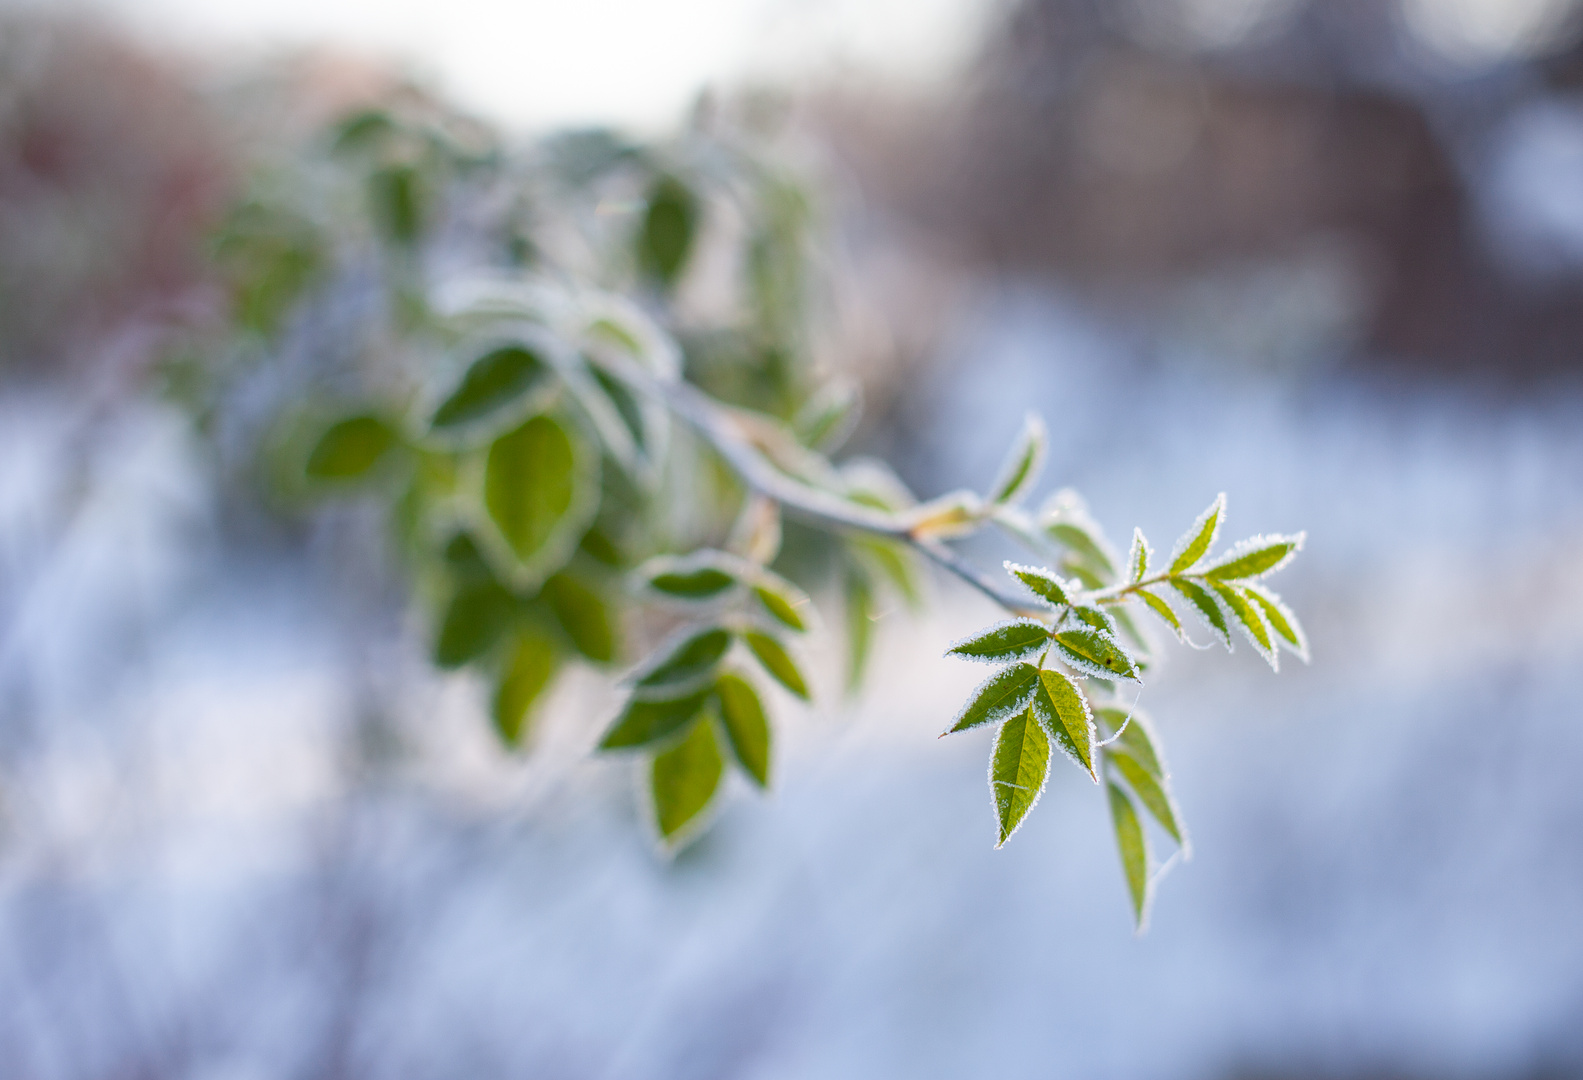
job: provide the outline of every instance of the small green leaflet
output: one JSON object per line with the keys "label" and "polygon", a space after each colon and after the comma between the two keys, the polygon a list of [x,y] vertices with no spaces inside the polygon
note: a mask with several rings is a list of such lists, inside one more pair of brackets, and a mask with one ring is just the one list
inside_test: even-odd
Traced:
{"label": "small green leaflet", "polygon": [[1185,636],[1180,620],[1172,608],[1161,598],[1147,589],[1139,589],[1134,592],[1148,607],[1171,627],[1179,639],[1185,640]]}
{"label": "small green leaflet", "polygon": [[598,745],[600,750],[614,750],[645,746],[662,740],[672,735],[697,716],[709,693],[709,689],[705,688],[681,697],[657,700],[632,699],[614,721]]}
{"label": "small green leaflet", "polygon": [[1148,896],[1148,853],[1145,838],[1135,810],[1125,792],[1114,783],[1108,783],[1109,800],[1117,843],[1135,919],[1135,925],[1140,932],[1144,927]]}
{"label": "small green leaflet", "polygon": [[954,733],[985,724],[999,722],[1024,709],[1032,698],[1040,670],[1033,665],[1023,662],[1011,665],[992,675],[976,688],[946,733]]}
{"label": "small green leaflet", "polygon": [[587,659],[600,663],[608,663],[614,659],[616,651],[615,635],[604,599],[580,579],[563,572],[553,576],[546,582],[543,590],[559,622],[578,651]]}
{"label": "small green leaflet", "polygon": [[1203,623],[1219,637],[1230,651],[1233,646],[1232,641],[1224,614],[1214,599],[1203,587],[1192,581],[1184,578],[1172,578],[1170,584],[1186,598]]}
{"label": "small green leaflet", "polygon": [[1128,559],[1129,575],[1130,582],[1135,583],[1141,581],[1147,574],[1152,553],[1147,541],[1140,528],[1135,528],[1133,540]]}
{"label": "small green leaflet", "polygon": [[767,672],[793,694],[806,701],[811,697],[803,676],[781,643],[769,634],[756,631],[748,631],[743,636],[750,650]]}
{"label": "small green leaflet", "polygon": [[1015,564],[1008,561],[1004,565],[1007,571],[1026,585],[1041,598],[1056,606],[1066,605],[1069,601],[1068,596],[1069,586],[1049,570],[1042,568]]}
{"label": "small green leaflet", "polygon": [[1167,777],[1161,760],[1156,752],[1147,719],[1140,710],[1134,709],[1130,715],[1122,709],[1107,706],[1095,710],[1095,718],[1104,729],[1107,737],[1116,736],[1119,744],[1141,765],[1152,775],[1163,782]]}
{"label": "small green leaflet", "polygon": [[488,416],[519,400],[547,377],[550,369],[537,354],[521,345],[513,344],[494,349],[473,362],[452,394],[437,407],[430,420],[431,428],[438,431],[448,431]]}
{"label": "small green leaflet", "polygon": [[648,206],[639,240],[638,260],[643,270],[668,288],[673,287],[679,278],[692,248],[699,210],[697,200],[690,189],[674,177],[664,176],[657,180],[648,195]]}
{"label": "small green leaflet", "polygon": [[309,454],[304,471],[309,478],[320,480],[350,480],[366,475],[399,440],[395,431],[384,421],[371,415],[343,419],[325,431]]}
{"label": "small green leaflet", "polygon": [[1243,592],[1257,603],[1277,636],[1280,646],[1295,654],[1306,664],[1309,660],[1309,653],[1306,638],[1296,617],[1275,595],[1260,585],[1249,583],[1241,586]]}
{"label": "small green leaflet", "polygon": [[663,556],[647,561],[636,573],[652,590],[672,599],[694,601],[713,600],[738,585],[735,563],[721,552],[705,551],[681,558]]}
{"label": "small green leaflet", "polygon": [[882,539],[855,536],[847,538],[847,544],[855,556],[893,586],[911,609],[918,610],[923,602],[923,595],[913,553],[902,544]]}
{"label": "small green leaflet", "polygon": [[834,382],[813,395],[799,410],[791,426],[803,445],[828,453],[838,448],[856,425],[861,409],[861,394],[856,383]]}
{"label": "small green leaflet", "polygon": [[998,823],[998,848],[1012,836],[1041,795],[1048,775],[1049,743],[1045,730],[1033,717],[1031,710],[1026,709],[1008,718],[1001,726],[995,741],[991,759],[990,786]]}
{"label": "small green leaflet", "polygon": [[1300,533],[1293,536],[1257,536],[1241,542],[1201,573],[1209,579],[1225,581],[1258,578],[1272,573],[1284,566],[1302,548],[1306,534]]}
{"label": "small green leaflet", "polygon": [[1193,566],[1209,552],[1224,520],[1225,494],[1221,493],[1215,500],[1198,518],[1193,525],[1178,541],[1173,553],[1169,573],[1175,575]]}
{"label": "small green leaflet", "polygon": [[1036,484],[1043,465],[1048,439],[1043,420],[1036,414],[1029,412],[1019,435],[1003,465],[987,501],[993,504],[1008,504],[1020,500]]}
{"label": "small green leaflet", "polygon": [[771,734],[759,697],[750,683],[734,672],[725,672],[716,680],[715,689],[719,712],[733,755],[743,770],[759,788],[768,788],[768,781]]}
{"label": "small green leaflet", "polygon": [[1274,670],[1278,670],[1278,653],[1272,640],[1270,631],[1256,604],[1250,601],[1243,592],[1235,586],[1216,581],[1209,581],[1210,586],[1238,625],[1239,630]]}
{"label": "small green leaflet", "polygon": [[753,593],[765,610],[780,624],[800,633],[808,628],[800,609],[812,610],[809,598],[802,590],[777,576],[764,575],[754,586]]}
{"label": "small green leaflet", "polygon": [[872,589],[866,573],[860,569],[849,567],[844,577],[845,610],[849,657],[847,679],[848,692],[855,691],[861,683],[871,647],[875,614]]}
{"label": "small green leaflet", "polygon": [[439,667],[449,669],[459,667],[483,655],[504,632],[516,607],[516,598],[502,586],[491,580],[464,585],[455,593],[443,619],[434,648],[434,660]]}
{"label": "small green leaflet", "polygon": [[1117,631],[1116,623],[1110,613],[1091,605],[1074,605],[1071,610],[1071,615],[1088,626],[1114,635]]}
{"label": "small green leaflet", "polygon": [[1047,647],[1050,635],[1049,627],[1032,619],[1014,619],[997,624],[977,634],[956,643],[947,651],[946,655],[980,662],[1003,663],[1026,659],[1039,654]]}
{"label": "small green leaflet", "polygon": [[554,640],[546,633],[529,631],[518,636],[493,696],[491,713],[495,728],[504,744],[519,748],[525,736],[529,711],[548,685],[559,665],[559,655]]}
{"label": "small green leaflet", "polygon": [[1055,648],[1061,661],[1083,673],[1105,678],[1138,679],[1138,673],[1134,662],[1112,634],[1089,626],[1074,629],[1058,632],[1054,637]]}
{"label": "small green leaflet", "polygon": [[1185,846],[1184,835],[1178,824],[1178,817],[1169,797],[1157,779],[1138,762],[1124,752],[1110,751],[1107,756],[1149,811],[1178,844]]}
{"label": "small green leaflet", "polygon": [[650,782],[655,824],[667,847],[674,849],[697,831],[689,828],[709,805],[720,786],[724,765],[713,723],[695,722],[680,743],[656,755],[650,767]]}
{"label": "small green leaflet", "polygon": [[1044,670],[1039,673],[1039,684],[1032,701],[1032,712],[1068,754],[1084,768],[1097,783],[1098,779],[1093,760],[1093,747],[1096,741],[1094,724],[1086,699],[1073,682],[1059,671]]}
{"label": "small green leaflet", "polygon": [[710,627],[685,637],[673,647],[661,654],[661,659],[638,679],[637,685],[646,697],[662,691],[668,696],[710,674],[733,642],[731,632],[719,627]]}
{"label": "small green leaflet", "polygon": [[483,500],[487,515],[514,561],[513,576],[525,584],[562,565],[575,548],[599,505],[598,459],[566,425],[549,415],[539,415],[492,443],[485,462]]}

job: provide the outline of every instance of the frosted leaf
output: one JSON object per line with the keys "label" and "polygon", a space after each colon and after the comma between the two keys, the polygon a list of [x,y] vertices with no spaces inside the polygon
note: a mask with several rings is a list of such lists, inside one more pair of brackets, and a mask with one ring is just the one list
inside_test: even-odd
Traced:
{"label": "frosted leaf", "polygon": [[1059,606],[1067,604],[1069,595],[1072,590],[1071,586],[1049,570],[1043,568],[1020,565],[1007,561],[1003,564],[1007,571],[1026,585],[1041,598],[1054,605]]}
{"label": "frosted leaf", "polygon": [[1274,670],[1278,670],[1278,653],[1273,641],[1271,631],[1259,609],[1257,603],[1251,600],[1235,586],[1216,581],[1210,581],[1210,585],[1223,606],[1230,614],[1232,623]]}
{"label": "frosted leaf", "polygon": [[1071,489],[1063,489],[1053,494],[1043,505],[1037,518],[1039,530],[1071,553],[1068,563],[1073,574],[1084,578],[1086,587],[1097,588],[1114,578],[1119,560],[1100,527],[1091,517],[1081,496]]}
{"label": "frosted leaf", "polygon": [[1164,782],[1170,777],[1157,750],[1151,722],[1143,711],[1135,707],[1130,712],[1113,706],[1102,706],[1093,710],[1097,725],[1106,732],[1108,738],[1116,741],[1140,764],[1154,776]]}
{"label": "frosted leaf", "polygon": [[711,626],[685,632],[656,653],[655,657],[635,674],[636,693],[645,698],[672,697],[710,678],[733,641],[732,634],[722,627]]}
{"label": "frosted leaf", "polygon": [[685,556],[657,556],[646,561],[634,571],[634,577],[642,586],[668,600],[689,603],[699,603],[719,599],[738,585],[745,576],[755,576],[756,569],[744,565],[741,560],[724,552],[713,550],[701,550]]}
{"label": "frosted leaf", "polygon": [[1255,579],[1267,576],[1284,567],[1302,549],[1306,536],[1305,532],[1289,536],[1277,535],[1252,537],[1239,543],[1199,573],[1206,577],[1221,581]]}
{"label": "frosted leaf", "polygon": [[650,765],[649,776],[654,824],[668,850],[675,850],[697,835],[706,817],[705,813],[719,789],[725,765],[713,723],[697,721],[677,744],[657,754]]}
{"label": "frosted leaf", "polygon": [[1174,611],[1161,597],[1146,589],[1138,589],[1135,594],[1157,615],[1170,626],[1179,640],[1187,640],[1179,618]]}
{"label": "frosted leaf", "polygon": [[1233,644],[1225,614],[1220,605],[1202,586],[1191,580],[1183,578],[1173,578],[1170,584],[1188,600],[1190,608],[1205,626],[1213,632],[1229,651],[1233,650]]}
{"label": "frosted leaf", "polygon": [[811,695],[803,675],[781,642],[771,635],[755,631],[748,631],[743,634],[744,640],[765,671],[790,692],[805,701],[811,700]]}
{"label": "frosted leaf", "polygon": [[990,786],[997,817],[998,831],[997,848],[1006,843],[1038,801],[1046,782],[1049,769],[1049,741],[1043,726],[1032,717],[1031,710],[1026,709],[1003,722],[997,735],[991,757]]}
{"label": "frosted leaf", "polygon": [[1111,633],[1090,627],[1081,627],[1056,633],[1053,643],[1061,661],[1075,670],[1104,679],[1122,679],[1137,680],[1138,674],[1134,660]]}
{"label": "frosted leaf", "polygon": [[708,689],[702,689],[680,697],[655,700],[631,699],[609,728],[597,746],[602,750],[617,750],[648,746],[669,738],[697,717],[708,696]]}
{"label": "frosted leaf", "polygon": [[1124,790],[1113,782],[1107,785],[1113,825],[1137,930],[1141,933],[1145,925],[1149,895],[1148,852],[1146,840],[1132,802]]}
{"label": "frosted leaf", "polygon": [[1114,635],[1119,631],[1111,613],[1092,605],[1074,605],[1070,612],[1071,617],[1088,626]]}
{"label": "frosted leaf", "polygon": [[1191,567],[1208,554],[1220,532],[1225,516],[1225,493],[1220,493],[1214,501],[1196,520],[1192,527],[1178,540],[1173,552],[1168,573],[1175,575]]}
{"label": "frosted leaf", "polygon": [[814,608],[808,595],[795,585],[777,575],[764,571],[759,574],[752,587],[754,595],[767,613],[778,623],[794,631],[802,632],[808,629]]}
{"label": "frosted leaf", "polygon": [[1132,544],[1128,558],[1128,576],[1131,583],[1140,582],[1147,574],[1153,553],[1145,537],[1140,528],[1135,528]]}
{"label": "frosted leaf", "polygon": [[1051,736],[1073,760],[1083,767],[1097,783],[1098,778],[1093,759],[1093,747],[1096,741],[1094,721],[1086,698],[1072,681],[1061,672],[1046,670],[1040,672],[1039,684],[1033,697],[1032,708],[1034,715],[1046,728]]}
{"label": "frosted leaf", "polygon": [[1043,624],[1031,619],[1015,619],[1002,622],[956,642],[948,649],[946,655],[985,663],[1006,663],[1030,658],[1042,652],[1048,645],[1050,630]]}
{"label": "frosted leaf", "polygon": [[1002,466],[987,501],[993,504],[1007,504],[1016,502],[1025,496],[1037,482],[1043,465],[1048,441],[1045,425],[1038,415],[1031,412],[1026,416],[1022,430]]}
{"label": "frosted leaf", "polygon": [[975,689],[948,729],[947,734],[965,730],[985,724],[1000,722],[1025,708],[1033,695],[1040,671],[1032,665],[1027,663],[1016,663],[993,674]]}
{"label": "frosted leaf", "polygon": [[1281,647],[1297,656],[1305,663],[1309,663],[1309,649],[1306,637],[1296,617],[1275,594],[1260,584],[1246,583],[1240,587],[1259,606],[1275,635],[1277,644]]}
{"label": "frosted leaf", "polygon": [[736,761],[755,784],[762,789],[768,787],[771,734],[759,697],[751,684],[738,674],[729,671],[721,674],[713,687],[719,716],[727,736],[727,742]]}
{"label": "frosted leaf", "polygon": [[1110,762],[1126,781],[1150,813],[1181,847],[1186,849],[1185,834],[1179,823],[1179,817],[1173,802],[1159,780],[1126,752],[1108,751],[1107,755]]}

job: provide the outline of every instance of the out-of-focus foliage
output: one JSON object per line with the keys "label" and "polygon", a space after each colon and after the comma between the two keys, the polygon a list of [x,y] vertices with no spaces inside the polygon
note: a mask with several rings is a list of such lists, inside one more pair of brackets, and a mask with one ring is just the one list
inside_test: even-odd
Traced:
{"label": "out-of-focus foliage", "polygon": [[[1168,570],[1151,574],[1143,541],[1124,568],[1068,492],[1032,516],[1020,508],[1043,464],[1044,429],[1032,421],[986,497],[963,491],[921,504],[881,461],[830,459],[855,420],[858,398],[825,357],[818,199],[750,138],[704,115],[676,139],[642,145],[605,131],[569,132],[520,148],[416,95],[399,95],[262,164],[212,246],[232,299],[227,329],[205,344],[188,400],[206,418],[260,370],[274,372],[274,434],[261,451],[280,498],[373,500],[387,511],[415,602],[427,612],[435,665],[472,671],[493,684],[493,727],[510,749],[531,744],[535,711],[560,670],[574,662],[609,671],[628,691],[598,747],[643,758],[649,817],[667,849],[693,838],[719,803],[729,765],[760,789],[773,782],[775,737],[766,700],[814,696],[798,642],[826,625],[847,626],[849,687],[859,684],[879,597],[919,602],[920,556],[942,565],[1020,616],[954,651],[1011,665],[989,680],[952,730],[999,720],[992,783],[1002,842],[1038,797],[1053,742],[1112,785],[1123,858],[1141,922],[1148,853],[1132,807],[1134,798],[1181,844],[1165,774],[1144,722],[1118,704],[1113,685],[1146,670],[1146,646],[1127,612],[1138,600],[1181,627],[1154,587],[1172,586],[1229,644],[1228,625],[1242,626],[1273,663],[1277,638],[1301,647],[1292,616],[1251,581],[1285,558],[1297,542],[1279,539],[1206,565],[1220,511],[1209,514]],[[989,525],[1005,529],[1059,568],[1016,570],[1041,601],[1000,589],[946,545]],[[845,618],[818,618],[811,596],[839,599]]]}

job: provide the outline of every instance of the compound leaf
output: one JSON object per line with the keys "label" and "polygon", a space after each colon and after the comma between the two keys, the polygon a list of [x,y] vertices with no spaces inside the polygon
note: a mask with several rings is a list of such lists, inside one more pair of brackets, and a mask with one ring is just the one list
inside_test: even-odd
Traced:
{"label": "compound leaf", "polygon": [[1027,709],[1008,718],[1001,726],[992,751],[990,785],[998,822],[998,847],[1004,844],[1017,829],[1042,794],[1049,770],[1049,741],[1043,726],[1033,718],[1031,710]]}

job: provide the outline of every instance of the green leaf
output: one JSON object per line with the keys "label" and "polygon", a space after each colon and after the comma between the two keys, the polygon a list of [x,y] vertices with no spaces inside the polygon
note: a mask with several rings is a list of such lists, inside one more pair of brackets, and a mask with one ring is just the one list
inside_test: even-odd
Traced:
{"label": "green leaf", "polygon": [[637,576],[651,589],[670,599],[689,601],[703,601],[715,599],[738,585],[737,564],[719,552],[701,551],[685,557],[660,556],[646,562],[637,572]]}
{"label": "green leaf", "polygon": [[1031,710],[1025,710],[1008,718],[1001,726],[992,751],[990,787],[999,825],[997,847],[1002,846],[1014,833],[1042,794],[1049,770],[1049,742],[1044,728],[1033,718]]}
{"label": "green leaf", "polygon": [[1090,627],[1113,635],[1117,633],[1117,627],[1114,619],[1110,613],[1092,605],[1074,605],[1071,609],[1071,615],[1082,623]]}
{"label": "green leaf", "polygon": [[685,637],[669,650],[638,680],[637,685],[645,691],[669,691],[666,696],[711,674],[731,645],[732,635],[728,630],[718,627],[710,627]]}
{"label": "green leaf", "polygon": [[437,666],[448,669],[459,667],[479,657],[490,648],[505,630],[516,608],[515,597],[493,580],[464,585],[454,595],[443,619],[435,646],[434,656]]}
{"label": "green leaf", "polygon": [[579,652],[588,659],[600,663],[608,663],[614,659],[616,651],[615,637],[608,608],[602,596],[581,580],[562,571],[545,582],[544,593],[561,625]]}
{"label": "green leaf", "polygon": [[642,270],[668,288],[673,287],[685,266],[694,241],[698,215],[697,199],[688,187],[672,176],[665,176],[658,179],[649,192],[647,210],[639,239],[639,263]]}
{"label": "green leaf", "polygon": [[1276,595],[1260,585],[1249,583],[1242,586],[1243,591],[1258,605],[1278,639],[1280,646],[1295,654],[1306,664],[1309,660],[1309,652],[1306,637],[1296,617],[1279,599]]}
{"label": "green leaf", "polygon": [[892,585],[911,609],[918,610],[923,602],[923,594],[919,582],[919,576],[912,553],[904,544],[865,536],[854,536],[847,539],[848,547],[879,576]]}
{"label": "green leaf", "polygon": [[712,723],[696,722],[680,742],[655,756],[650,769],[650,783],[655,823],[667,846],[674,848],[692,832],[686,828],[699,819],[719,788],[724,768],[724,763]]}
{"label": "green leaf", "polygon": [[1211,581],[1210,586],[1232,616],[1239,630],[1274,669],[1278,671],[1278,653],[1272,640],[1270,630],[1256,605],[1234,586],[1217,581]]}
{"label": "green leaf", "polygon": [[1228,581],[1264,577],[1274,572],[1288,563],[1303,546],[1306,534],[1300,533],[1293,536],[1257,536],[1241,542],[1210,567],[1203,571],[1204,576],[1214,580]]}
{"label": "green leaf", "polygon": [[1170,574],[1175,575],[1193,566],[1209,552],[1223,522],[1225,506],[1225,494],[1221,493],[1215,500],[1197,519],[1192,527],[1178,540],[1169,569]]}
{"label": "green leaf", "polygon": [[761,788],[768,788],[768,781],[771,734],[761,702],[752,685],[734,672],[725,672],[717,680],[714,688],[719,707],[719,712],[733,755],[743,770]]}
{"label": "green leaf", "polygon": [[848,692],[855,691],[861,683],[871,648],[875,614],[872,591],[867,574],[850,568],[844,576],[845,609],[849,658],[847,684]]}
{"label": "green leaf", "polygon": [[1172,608],[1161,598],[1147,589],[1138,589],[1135,593],[1148,607],[1171,627],[1179,639],[1185,640],[1185,636],[1180,620]]}
{"label": "green leaf", "polygon": [[1054,643],[1060,659],[1080,672],[1104,678],[1119,678],[1137,680],[1138,674],[1135,663],[1113,635],[1106,631],[1090,627],[1079,627],[1054,634]]}
{"label": "green leaf", "polygon": [[1015,663],[995,673],[978,686],[953,721],[946,733],[954,733],[982,725],[1002,721],[1027,707],[1038,682],[1039,669],[1030,663]]}
{"label": "green leaf", "polygon": [[837,381],[827,384],[808,399],[798,411],[792,423],[793,430],[803,445],[828,453],[839,447],[855,426],[860,413],[861,395],[857,384]]}
{"label": "green leaf", "polygon": [[1152,552],[1145,537],[1140,528],[1135,528],[1133,540],[1128,559],[1129,575],[1129,581],[1135,583],[1141,581],[1148,573]]}
{"label": "green leaf", "polygon": [[1070,586],[1049,570],[1042,568],[1015,564],[1008,561],[1004,565],[1007,571],[1020,580],[1039,596],[1053,605],[1060,606],[1068,604]]}
{"label": "green leaf", "polygon": [[309,478],[322,480],[347,480],[365,476],[399,440],[397,434],[386,422],[375,416],[365,415],[342,420],[327,429],[309,454],[304,471]]}
{"label": "green leaf", "polygon": [[1137,651],[1136,660],[1140,672],[1145,671],[1147,666],[1143,658],[1151,651],[1151,643],[1134,620],[1126,605],[1112,605],[1105,610],[1110,615],[1121,635],[1130,641]]}
{"label": "green leaf", "polygon": [[999,505],[1009,504],[1020,500],[1036,484],[1043,465],[1048,439],[1043,421],[1037,414],[1029,413],[1025,418],[1022,430],[1003,464],[996,481],[991,487],[988,502]]}
{"label": "green leaf", "polygon": [[549,415],[539,415],[493,443],[488,452],[484,469],[483,500],[489,518],[513,561],[514,576],[527,584],[566,563],[598,507],[598,460],[566,425]]}
{"label": "green leaf", "polygon": [[1141,931],[1144,925],[1148,896],[1148,852],[1142,828],[1130,799],[1118,785],[1111,783],[1107,785],[1115,834],[1137,928]]}
{"label": "green leaf", "polygon": [[480,357],[469,366],[459,385],[435,410],[430,421],[431,428],[438,431],[448,431],[494,414],[519,401],[548,378],[551,369],[537,354],[522,346],[513,344],[496,348]]}
{"label": "green leaf", "polygon": [[810,700],[810,693],[801,673],[781,643],[769,634],[756,631],[748,631],[742,635],[750,650],[767,672],[793,694],[804,700]]}
{"label": "green leaf", "polygon": [[1170,584],[1188,600],[1193,610],[1203,623],[1217,635],[1230,651],[1234,647],[1224,614],[1214,599],[1203,587],[1192,581],[1184,578],[1172,578]]}
{"label": "green leaf", "polygon": [[707,687],[682,696],[654,700],[634,698],[629,701],[597,745],[600,750],[615,750],[646,746],[661,741],[674,734],[696,717],[711,691]]}
{"label": "green leaf", "polygon": [[1039,673],[1039,684],[1032,701],[1033,714],[1046,728],[1063,750],[1084,768],[1097,783],[1098,778],[1093,759],[1093,747],[1096,741],[1094,722],[1086,699],[1073,682],[1059,671],[1044,670]]}
{"label": "green leaf", "polygon": [[762,606],[776,621],[790,629],[801,632],[809,627],[801,612],[805,609],[812,610],[811,600],[802,590],[779,576],[764,573],[753,587],[754,594]]}
{"label": "green leaf", "polygon": [[1047,647],[1050,635],[1048,627],[1034,620],[1022,618],[1003,622],[955,643],[945,655],[982,662],[1001,663],[1027,659],[1040,653]]}
{"label": "green leaf", "polygon": [[492,716],[496,731],[507,746],[517,747],[521,745],[527,732],[529,711],[548,685],[559,665],[560,659],[553,637],[540,632],[526,631],[518,635],[507,664],[498,682],[492,704]]}
{"label": "green leaf", "polygon": [[401,164],[380,168],[369,175],[367,183],[371,212],[376,224],[387,240],[403,246],[411,246],[419,240],[426,224],[428,195],[424,179],[413,165]]}
{"label": "green leaf", "polygon": [[1157,751],[1145,716],[1140,710],[1134,709],[1131,714],[1119,708],[1106,706],[1095,709],[1095,718],[1107,737],[1116,737],[1120,746],[1124,747],[1127,753],[1153,776],[1162,781],[1166,779],[1166,773]]}
{"label": "green leaf", "polygon": [[1110,751],[1107,756],[1149,811],[1179,845],[1184,845],[1183,833],[1180,828],[1174,806],[1157,778],[1125,752]]}
{"label": "green leaf", "polygon": [[1063,489],[1053,494],[1044,504],[1038,516],[1039,526],[1052,540],[1068,549],[1072,557],[1066,561],[1072,574],[1085,576],[1085,588],[1098,588],[1115,577],[1117,560],[1100,527],[1093,521],[1081,496],[1071,489]]}

